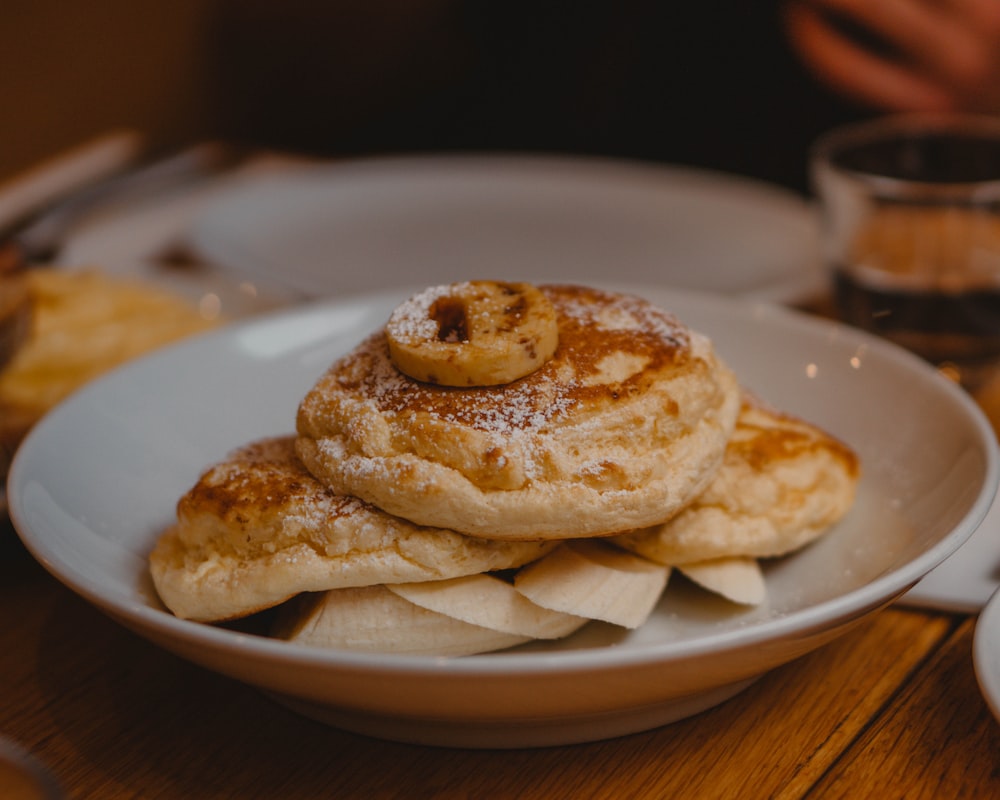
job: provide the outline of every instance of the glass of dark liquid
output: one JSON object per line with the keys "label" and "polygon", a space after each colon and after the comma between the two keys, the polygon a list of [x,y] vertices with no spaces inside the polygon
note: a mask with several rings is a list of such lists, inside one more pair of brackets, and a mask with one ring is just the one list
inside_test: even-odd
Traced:
{"label": "glass of dark liquid", "polygon": [[831,269],[836,310],[844,321],[881,335],[921,355],[973,391],[1000,371],[1000,119],[961,115],[900,115],[879,118],[831,131],[816,142],[811,154],[812,179],[822,212],[824,259]]}

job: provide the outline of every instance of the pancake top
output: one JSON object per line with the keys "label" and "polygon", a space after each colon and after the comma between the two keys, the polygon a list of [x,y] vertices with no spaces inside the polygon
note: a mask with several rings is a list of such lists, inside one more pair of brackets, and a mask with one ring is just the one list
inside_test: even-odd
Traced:
{"label": "pancake top", "polygon": [[[418,381],[401,372],[392,361],[384,331],[377,332],[332,366],[301,402],[298,416],[299,452],[313,473],[339,491],[357,495],[393,513],[427,524],[437,524],[480,535],[495,535],[499,520],[483,526],[416,510],[413,506],[433,498],[480,504],[475,494],[581,485],[604,495],[616,491],[648,496],[645,518],[664,519],[706,482],[703,473],[716,467],[737,414],[739,389],[729,369],[717,358],[707,337],[692,331],[671,314],[638,297],[575,286],[541,286],[556,312],[560,337],[553,356],[529,375],[499,386],[449,387]],[[560,506],[564,500],[558,496],[545,500]]]}
{"label": "pancake top", "polygon": [[371,399],[380,412],[393,414],[424,413],[489,433],[511,434],[542,429],[573,411],[590,406],[612,404],[643,392],[665,370],[685,369],[693,361],[689,331],[672,316],[637,298],[572,287],[542,287],[557,309],[560,324],[558,349],[550,360],[529,375],[501,386],[455,388],[417,381],[399,371],[389,358],[384,331],[376,334],[336,367],[333,376],[338,389]]}

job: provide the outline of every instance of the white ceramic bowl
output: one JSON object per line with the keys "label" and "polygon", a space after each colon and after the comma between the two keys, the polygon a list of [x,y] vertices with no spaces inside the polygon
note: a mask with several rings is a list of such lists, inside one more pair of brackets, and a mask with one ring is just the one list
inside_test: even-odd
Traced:
{"label": "white ceramic bowl", "polygon": [[734,607],[679,580],[671,583],[648,624],[630,634],[596,622],[562,642],[464,658],[397,657],[305,648],[241,632],[175,619],[157,600],[145,563],[155,539],[173,519],[175,502],[206,466],[252,438],[292,431],[298,401],[329,363],[383,322],[408,289],[310,306],[230,327],[152,355],[84,388],[40,423],[25,441],[12,468],[8,494],[13,521],[28,548],[55,577],[129,628],[187,659],[263,689],[301,712],[351,730],[401,740],[454,746],[519,747],[596,740],[655,727],[700,711],[729,698],[762,674],[837,637],[905,591],[966,541],[988,510],[997,482],[996,446],[988,422],[966,395],[914,356],[858,332],[783,309],[688,293],[643,287],[636,290],[710,336],[746,385],[772,403],[822,425],[858,449],[864,466],[858,501],[848,517],[825,538],[791,557],[765,565],[769,596],[766,605],[750,610]]}

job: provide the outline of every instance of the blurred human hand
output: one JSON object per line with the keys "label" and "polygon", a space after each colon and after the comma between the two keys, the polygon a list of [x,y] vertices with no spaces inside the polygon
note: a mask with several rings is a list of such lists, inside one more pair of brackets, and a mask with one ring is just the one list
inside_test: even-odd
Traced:
{"label": "blurred human hand", "polygon": [[785,24],[791,43],[808,68],[833,89],[850,99],[888,111],[967,111],[1000,113],[1000,0],[791,0],[784,8]]}

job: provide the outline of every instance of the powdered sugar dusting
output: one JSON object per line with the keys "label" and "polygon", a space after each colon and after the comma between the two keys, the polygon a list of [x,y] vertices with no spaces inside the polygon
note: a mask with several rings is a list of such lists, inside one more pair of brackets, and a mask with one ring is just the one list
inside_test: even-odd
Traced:
{"label": "powdered sugar dusting", "polygon": [[260,546],[279,547],[282,542],[269,539],[266,526],[258,519],[255,524],[247,515],[247,508],[274,519],[285,536],[296,538],[302,530],[315,533],[329,529],[330,521],[339,517],[358,516],[368,505],[354,497],[335,494],[317,481],[305,468],[295,455],[292,435],[254,441],[235,450],[223,461],[207,470],[186,496],[184,502],[204,510],[207,504],[242,530]]}
{"label": "powdered sugar dusting", "polygon": [[[689,329],[673,315],[634,295],[622,294],[613,296],[597,291],[560,293],[558,297],[559,312],[579,326],[607,332],[616,331],[651,337],[670,348],[686,348],[689,344]],[[550,291],[559,291],[559,287],[548,287]]]}
{"label": "powdered sugar dusting", "polygon": [[[586,399],[585,387],[587,375],[597,372],[601,352],[593,353],[595,334],[607,342],[607,350],[618,347],[655,357],[686,357],[690,347],[689,331],[676,318],[640,298],[627,295],[609,295],[593,290],[582,291],[573,287],[542,287],[560,314],[561,342],[554,358],[527,377],[499,386],[466,388],[433,386],[416,381],[401,373],[392,362],[384,333],[374,334],[335,369],[339,385],[352,396],[374,403],[376,413],[403,414],[419,412],[502,437],[522,432],[537,434],[565,417]],[[443,285],[426,290],[402,304],[392,316],[416,328],[426,323],[428,307],[451,288]]]}
{"label": "powdered sugar dusting", "polygon": [[444,296],[459,295],[470,286],[466,283],[434,286],[426,289],[405,301],[395,308],[390,317],[387,326],[397,340],[406,341],[432,340],[438,336],[439,324],[431,315],[431,310],[435,302]]}
{"label": "powdered sugar dusting", "polygon": [[430,414],[442,420],[468,426],[484,432],[509,435],[519,430],[540,431],[554,420],[563,416],[574,406],[573,391],[576,384],[574,380],[560,382],[552,370],[540,369],[529,378],[494,387],[476,387],[471,389],[430,386],[411,379],[399,372],[391,361],[384,337],[375,337],[364,345],[368,370],[361,383],[362,394],[374,402],[381,413],[404,414],[417,411]]}
{"label": "powdered sugar dusting", "polygon": [[[374,334],[332,369],[331,376],[354,405],[348,424],[351,440],[372,442],[380,440],[380,428],[397,425],[415,432],[426,423],[473,430],[485,435],[496,447],[497,466],[506,466],[509,457],[515,457],[529,479],[538,473],[547,438],[569,421],[578,430],[600,423],[599,414],[581,413],[581,406],[614,402],[615,387],[608,387],[602,359],[607,353],[618,351],[634,354],[636,380],[641,380],[644,365],[657,368],[667,362],[676,363],[689,357],[691,340],[687,328],[671,315],[637,297],[574,287],[540,287],[555,307],[560,321],[560,344],[553,358],[528,376],[504,385],[483,387],[446,387],[422,383],[400,372],[392,362],[385,332]],[[399,306],[390,318],[416,336],[424,326],[435,326],[428,313],[433,302],[456,287],[430,287]],[[620,378],[623,384],[632,379],[628,373]]]}

